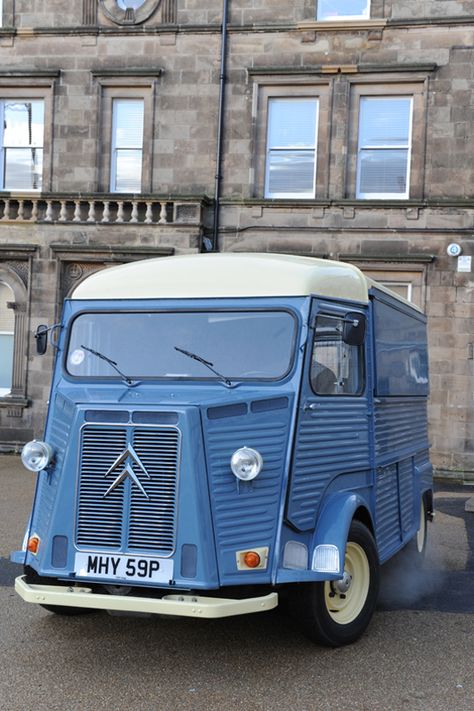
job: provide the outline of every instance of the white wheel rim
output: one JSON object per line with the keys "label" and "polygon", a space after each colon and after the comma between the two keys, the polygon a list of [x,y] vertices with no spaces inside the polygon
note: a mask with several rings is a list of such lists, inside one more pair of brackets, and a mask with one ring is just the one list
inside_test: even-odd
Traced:
{"label": "white wheel rim", "polygon": [[339,592],[337,588],[337,581],[326,581],[324,588],[325,601],[327,610],[331,618],[340,625],[349,624],[355,620],[361,612],[365,604],[368,595],[370,583],[370,571],[368,559],[362,547],[353,542],[347,542],[344,566],[344,573],[351,579],[349,588],[343,593]]}
{"label": "white wheel rim", "polygon": [[426,535],[426,523],[424,505],[423,501],[421,502],[420,521],[420,525],[416,535],[416,540],[417,550],[420,555],[423,551]]}

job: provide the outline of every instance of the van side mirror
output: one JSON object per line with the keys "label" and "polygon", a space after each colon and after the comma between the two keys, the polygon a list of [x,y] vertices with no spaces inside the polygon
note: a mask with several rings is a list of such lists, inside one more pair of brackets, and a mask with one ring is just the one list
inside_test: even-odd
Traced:
{"label": "van side mirror", "polygon": [[48,341],[48,326],[43,324],[38,326],[35,333],[36,345],[36,351],[38,355],[44,355],[47,349]]}
{"label": "van side mirror", "polygon": [[342,338],[345,343],[352,346],[359,346],[363,344],[365,336],[366,326],[366,317],[362,314],[355,312],[350,312],[345,315]]}

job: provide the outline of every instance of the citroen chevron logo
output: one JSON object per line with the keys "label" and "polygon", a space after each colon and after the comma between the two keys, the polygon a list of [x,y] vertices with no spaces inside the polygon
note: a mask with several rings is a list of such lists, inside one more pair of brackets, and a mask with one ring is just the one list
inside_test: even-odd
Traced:
{"label": "citroen chevron logo", "polygon": [[[129,444],[126,449],[116,460],[104,475],[104,479],[114,472],[119,472],[117,477],[105,493],[103,497],[104,498],[129,477],[147,499],[150,499],[142,485],[136,473],[133,468],[133,464],[136,464],[145,475],[150,479],[150,476],[140,460],[133,447]],[[124,467],[122,465],[126,463]]]}

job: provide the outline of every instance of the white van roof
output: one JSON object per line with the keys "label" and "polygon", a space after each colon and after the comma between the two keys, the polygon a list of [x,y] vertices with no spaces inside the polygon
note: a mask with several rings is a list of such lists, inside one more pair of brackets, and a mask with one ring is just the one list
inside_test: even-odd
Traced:
{"label": "white van roof", "polygon": [[356,267],[346,263],[307,257],[262,253],[210,253],[157,258],[134,262],[102,270],[90,276],[77,286],[72,295],[73,299],[126,299],[244,297],[283,296],[298,296],[316,294],[321,296],[343,298],[364,303],[368,301],[369,280]]}
{"label": "white van roof", "polygon": [[341,298],[362,303],[368,303],[368,290],[374,285],[405,303],[409,302],[365,276],[357,267],[343,262],[291,255],[264,253],[212,253],[184,255],[143,260],[101,270],[87,278],[77,286],[72,295],[72,299],[147,299],[170,298],[215,298],[293,296],[304,296],[313,294],[325,297]]}

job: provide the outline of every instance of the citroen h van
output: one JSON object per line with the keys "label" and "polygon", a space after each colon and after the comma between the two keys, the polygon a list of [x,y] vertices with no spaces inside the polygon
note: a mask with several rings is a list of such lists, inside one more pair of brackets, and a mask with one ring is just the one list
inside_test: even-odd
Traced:
{"label": "citroen h van", "polygon": [[[24,574],[16,580],[16,589],[23,599],[59,614],[74,614],[93,609],[210,618],[269,611],[286,595],[308,636],[331,647],[354,642],[366,629],[376,605],[380,565],[408,544],[422,557],[432,508],[432,473],[427,432],[428,366],[425,317],[416,307],[368,279],[356,267],[340,262],[271,254],[230,253],[159,258],[103,270],[84,280],[64,303],[62,322],[53,327],[56,358],[44,440],[27,443],[21,456],[26,467],[38,473],[34,502],[22,549],[11,557],[24,565]],[[41,325],[36,334],[39,353],[45,351],[49,328]]]}

